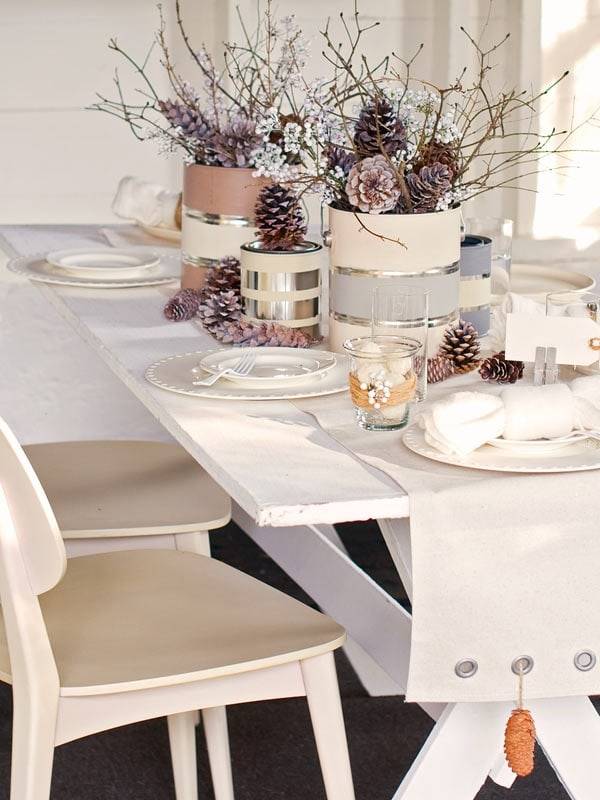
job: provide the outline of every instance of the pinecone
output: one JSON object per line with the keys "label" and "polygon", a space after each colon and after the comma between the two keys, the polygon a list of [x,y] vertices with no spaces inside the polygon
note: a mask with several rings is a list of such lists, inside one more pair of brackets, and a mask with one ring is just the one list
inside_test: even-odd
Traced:
{"label": "pinecone", "polygon": [[531,774],[534,767],[534,751],[536,734],[535,727],[531,713],[526,709],[518,708],[513,710],[506,726],[505,733],[504,751],[508,765],[515,774],[521,777]]}
{"label": "pinecone", "polygon": [[198,315],[201,320],[203,327],[207,329],[209,333],[218,337],[219,332],[223,330],[227,324],[237,321],[241,314],[242,305],[240,295],[232,290],[217,293],[204,297],[198,309]]}
{"label": "pinecone", "polygon": [[258,235],[264,248],[270,250],[290,250],[304,239],[306,232],[306,224],[303,212],[298,198],[294,192],[279,184],[263,187],[258,197],[255,208],[255,219]]}
{"label": "pinecone", "polygon": [[184,321],[193,318],[198,312],[201,300],[200,292],[193,289],[184,289],[177,292],[166,304],[163,311],[165,317],[171,321]]}
{"label": "pinecone", "polygon": [[351,168],[346,185],[346,193],[351,204],[360,211],[375,214],[382,213],[394,209],[400,197],[400,190],[395,172],[383,155],[376,155],[358,162]]}
{"label": "pinecone", "polygon": [[254,152],[262,142],[261,136],[256,132],[255,122],[240,114],[231,119],[221,130],[214,133],[211,139],[211,144],[216,160],[221,166],[242,168],[251,166],[251,162]]}
{"label": "pinecone", "polygon": [[305,348],[310,346],[312,340],[306,333],[294,328],[289,328],[270,322],[256,323],[241,319],[237,322],[228,324],[217,334],[217,338],[224,342],[244,347],[269,346],[279,346]]}
{"label": "pinecone", "polygon": [[236,257],[230,256],[226,256],[220,260],[218,264],[209,268],[207,271],[204,285],[201,292],[202,299],[207,298],[217,293],[222,292],[233,291],[240,294],[240,262]]}
{"label": "pinecone", "polygon": [[160,110],[173,127],[178,128],[186,135],[203,141],[207,140],[213,135],[214,131],[201,113],[196,109],[178,102],[174,102],[170,100],[159,101],[159,106]]}
{"label": "pinecone", "polygon": [[361,158],[383,154],[392,155],[406,146],[406,133],[403,123],[399,120],[390,103],[383,97],[379,96],[364,106],[355,125],[354,136],[354,143],[357,154]]}
{"label": "pinecone", "polygon": [[480,366],[479,373],[484,381],[494,381],[498,383],[509,383],[513,384],[523,377],[524,365],[523,361],[510,360],[505,359],[505,352],[501,351],[485,359]]}
{"label": "pinecone", "polygon": [[478,358],[480,350],[480,346],[478,338],[478,332],[472,324],[461,320],[455,327],[447,327],[438,354],[450,360],[456,373],[468,372],[476,368],[480,362]]}
{"label": "pinecone", "polygon": [[413,170],[407,174],[406,178],[414,213],[427,213],[435,211],[439,200],[451,189],[452,172],[447,166],[439,162],[435,162],[430,166],[424,166],[417,172]]}
{"label": "pinecone", "polygon": [[332,146],[328,149],[327,156],[327,171],[333,171],[339,168],[346,179],[351,169],[356,162],[356,157],[353,152],[337,146]]}
{"label": "pinecone", "polygon": [[454,367],[452,361],[444,356],[439,355],[432,358],[427,358],[427,382],[432,384],[446,380],[449,377],[454,373]]}
{"label": "pinecone", "polygon": [[450,145],[432,141],[420,150],[413,163],[413,169],[418,173],[423,166],[431,166],[435,163],[441,163],[449,169],[453,177],[457,174],[459,167],[456,149]]}

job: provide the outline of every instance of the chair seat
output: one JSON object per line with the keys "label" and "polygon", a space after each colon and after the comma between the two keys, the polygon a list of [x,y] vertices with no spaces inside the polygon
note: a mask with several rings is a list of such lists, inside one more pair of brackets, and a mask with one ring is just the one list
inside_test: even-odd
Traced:
{"label": "chair seat", "polygon": [[[185,552],[142,550],[70,558],[65,577],[57,586],[39,598],[57,667],[62,695],[87,695],[161,686],[202,679],[267,667],[331,651],[344,642],[345,630],[323,614],[215,559]],[[0,631],[0,678],[10,682],[10,664],[3,622]]]}
{"label": "chair seat", "polygon": [[147,534],[196,532],[224,526],[230,520],[231,506],[229,497],[182,447],[174,444],[136,441],[87,441],[29,445],[24,449],[48,497],[65,538],[97,536],[133,535],[142,531]]}

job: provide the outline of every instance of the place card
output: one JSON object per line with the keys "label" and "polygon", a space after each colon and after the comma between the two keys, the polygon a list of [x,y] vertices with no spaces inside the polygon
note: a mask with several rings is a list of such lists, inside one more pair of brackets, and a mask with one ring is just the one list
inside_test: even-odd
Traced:
{"label": "place card", "polygon": [[598,361],[600,357],[600,324],[588,317],[546,316],[520,312],[507,314],[505,354],[507,359],[534,362],[537,347],[556,347],[556,364],[588,366]]}

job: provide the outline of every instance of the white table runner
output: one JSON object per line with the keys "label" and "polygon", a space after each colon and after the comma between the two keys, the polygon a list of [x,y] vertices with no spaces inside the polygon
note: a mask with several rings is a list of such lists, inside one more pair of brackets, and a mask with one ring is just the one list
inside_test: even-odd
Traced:
{"label": "white table runner", "polygon": [[[413,590],[413,626],[407,701],[477,701],[510,700],[516,697],[517,680],[510,667],[514,658],[527,654],[534,659],[534,668],[525,681],[527,697],[544,697],[597,694],[600,690],[600,665],[586,673],[575,669],[573,659],[578,650],[589,649],[600,655],[600,472],[542,475],[515,475],[460,469],[427,460],[409,451],[402,443],[402,433],[368,433],[358,429],[349,403],[333,397],[298,401],[297,406],[313,414],[327,432],[361,458],[394,478],[409,493]],[[434,388],[431,397],[467,386],[481,390],[486,385],[471,375]],[[478,672],[468,679],[456,676],[454,666],[463,659],[476,659]]]}

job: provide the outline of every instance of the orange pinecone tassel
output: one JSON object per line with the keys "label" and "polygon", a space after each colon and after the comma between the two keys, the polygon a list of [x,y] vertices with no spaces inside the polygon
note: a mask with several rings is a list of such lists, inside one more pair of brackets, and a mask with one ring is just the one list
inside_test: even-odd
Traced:
{"label": "orange pinecone tassel", "polygon": [[518,708],[513,710],[506,726],[505,733],[504,751],[508,765],[515,774],[520,777],[525,777],[533,771],[534,765],[535,727],[531,713],[526,709]]}

